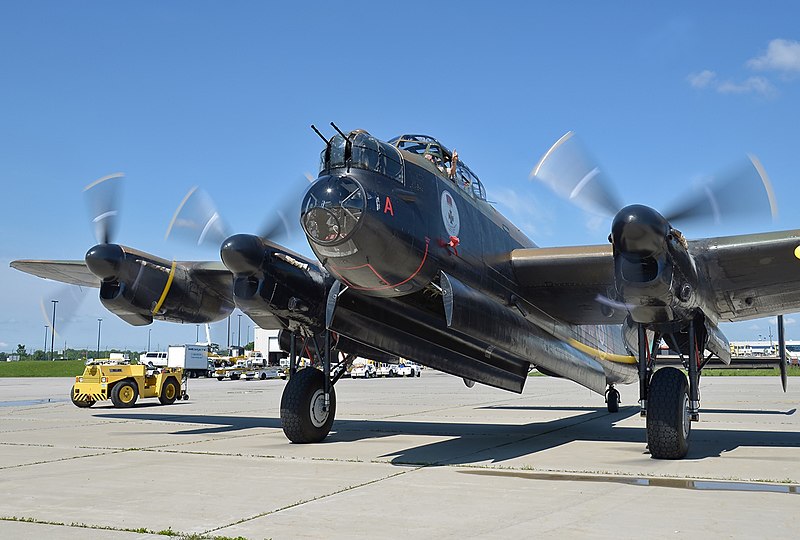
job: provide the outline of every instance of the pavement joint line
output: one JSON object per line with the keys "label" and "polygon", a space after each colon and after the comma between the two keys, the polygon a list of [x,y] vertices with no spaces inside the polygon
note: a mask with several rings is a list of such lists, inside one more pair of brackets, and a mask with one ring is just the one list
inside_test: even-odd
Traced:
{"label": "pavement joint line", "polygon": [[43,460],[35,462],[25,463],[7,466],[0,466],[0,470],[8,470],[31,466],[43,465],[80,459],[116,454],[130,451],[130,449],[122,449],[124,450],[119,450],[90,454],[79,455],[49,460]]}
{"label": "pavement joint line", "polygon": [[337,490],[308,499],[297,501],[279,508],[260,513],[249,517],[243,518],[234,522],[204,531],[202,534],[208,535],[226,528],[238,525],[264,517],[279,513],[279,512],[321,500],[340,494],[349,492],[364,487],[372,485],[404,475],[426,467],[429,465],[422,465],[382,477],[364,482]]}
{"label": "pavement joint line", "polygon": [[0,521],[10,522],[27,523],[42,525],[59,526],[71,528],[135,533],[142,534],[158,535],[175,538],[196,538],[200,540],[208,538],[212,539],[204,534],[198,535],[172,530],[171,528],[161,531],[152,530],[144,527],[138,528],[130,528],[74,522],[69,523],[46,520],[42,520],[31,517],[0,516]]}

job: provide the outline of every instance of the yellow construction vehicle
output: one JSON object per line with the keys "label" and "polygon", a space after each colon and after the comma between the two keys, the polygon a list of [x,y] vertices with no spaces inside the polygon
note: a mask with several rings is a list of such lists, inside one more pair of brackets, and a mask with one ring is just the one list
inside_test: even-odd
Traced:
{"label": "yellow construction vehicle", "polygon": [[83,408],[91,407],[96,402],[111,399],[114,407],[123,408],[132,407],[138,398],[157,397],[162,404],[171,404],[182,397],[186,401],[189,395],[180,388],[184,371],[180,368],[160,368],[139,364],[98,364],[87,365],[82,376],[77,376],[71,391],[71,399],[74,405]]}

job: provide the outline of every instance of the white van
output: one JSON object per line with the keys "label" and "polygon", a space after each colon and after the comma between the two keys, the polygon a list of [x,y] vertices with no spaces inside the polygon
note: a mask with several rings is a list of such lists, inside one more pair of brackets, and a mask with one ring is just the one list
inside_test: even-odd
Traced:
{"label": "white van", "polygon": [[157,367],[167,367],[168,357],[167,352],[146,352],[144,355],[140,356],[139,363],[145,365],[152,362],[153,365]]}

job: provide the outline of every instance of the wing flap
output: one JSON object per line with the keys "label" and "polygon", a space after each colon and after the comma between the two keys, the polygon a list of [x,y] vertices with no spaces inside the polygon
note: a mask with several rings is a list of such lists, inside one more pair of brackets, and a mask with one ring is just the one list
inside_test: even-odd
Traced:
{"label": "wing flap", "polygon": [[572,324],[615,324],[624,321],[626,312],[610,311],[597,300],[598,296],[609,297],[609,290],[613,288],[614,268],[612,247],[608,245],[545,248],[530,248],[513,250],[509,257],[518,282],[523,287],[525,299],[551,315]]}

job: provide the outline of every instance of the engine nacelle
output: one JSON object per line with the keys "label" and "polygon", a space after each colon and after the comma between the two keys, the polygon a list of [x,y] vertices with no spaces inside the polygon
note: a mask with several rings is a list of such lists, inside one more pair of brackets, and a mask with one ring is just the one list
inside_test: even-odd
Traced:
{"label": "engine nacelle", "polygon": [[613,220],[611,237],[614,248],[616,298],[625,305],[635,323],[656,324],[689,319],[702,302],[696,265],[688,251],[687,243],[679,231],[672,228],[664,217],[651,208],[640,205],[631,205],[621,210]]}
{"label": "engine nacelle", "polygon": [[233,311],[234,305],[226,295],[193,275],[199,270],[191,263],[179,263],[162,259],[127,247],[114,244],[100,244],[87,252],[85,261],[90,270],[101,278],[100,299],[104,307],[131,325],[140,326],[150,324],[155,319],[183,323],[206,323],[223,319]]}
{"label": "engine nacelle", "polygon": [[333,279],[321,268],[295,254],[253,235],[238,234],[227,239],[220,250],[223,263],[234,273],[233,296],[236,305],[264,329],[276,327],[276,317],[281,327],[291,329],[300,326],[310,328],[316,333],[324,330],[324,299]]}

